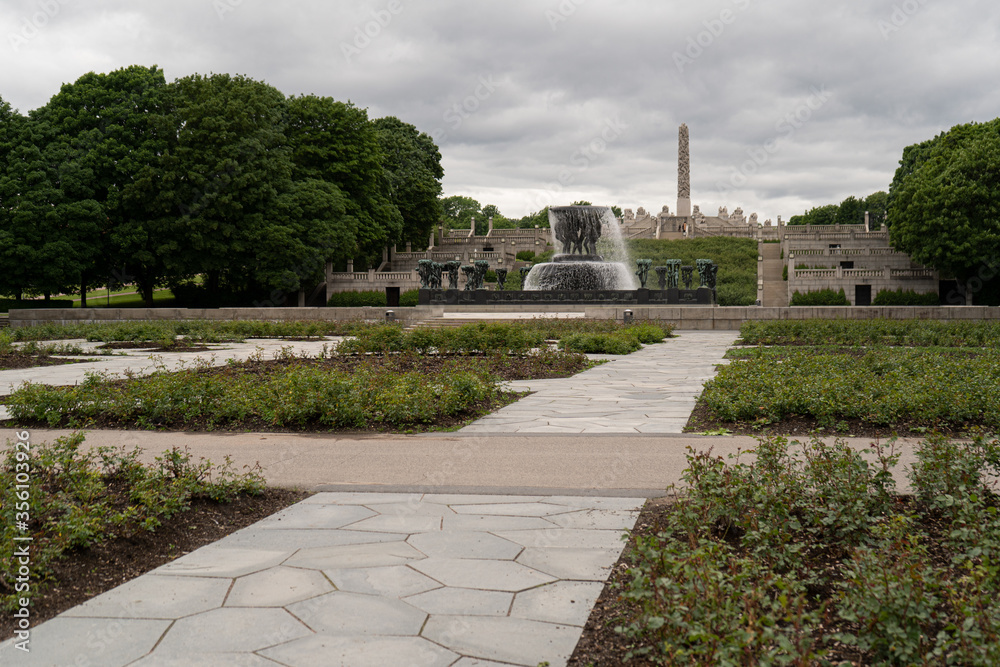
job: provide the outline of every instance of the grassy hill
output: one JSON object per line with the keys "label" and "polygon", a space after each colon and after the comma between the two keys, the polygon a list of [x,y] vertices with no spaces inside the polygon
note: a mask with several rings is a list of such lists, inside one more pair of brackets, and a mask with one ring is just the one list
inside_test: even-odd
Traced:
{"label": "grassy hill", "polygon": [[[720,306],[741,306],[754,305],[757,298],[757,265],[758,249],[756,240],[721,237],[672,240],[636,239],[628,241],[629,250],[633,259],[652,259],[654,267],[661,266],[669,259],[680,259],[683,265],[695,266],[695,259],[712,259],[719,267],[717,281],[717,297]],[[657,280],[655,273],[651,272],[647,287],[656,288]]]}

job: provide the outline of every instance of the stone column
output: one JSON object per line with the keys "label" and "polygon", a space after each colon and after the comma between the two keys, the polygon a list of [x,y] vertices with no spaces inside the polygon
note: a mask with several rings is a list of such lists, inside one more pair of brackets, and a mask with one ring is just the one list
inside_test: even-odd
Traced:
{"label": "stone column", "polygon": [[690,164],[689,131],[687,125],[683,123],[679,129],[678,168],[678,191],[677,216],[682,217],[691,217]]}

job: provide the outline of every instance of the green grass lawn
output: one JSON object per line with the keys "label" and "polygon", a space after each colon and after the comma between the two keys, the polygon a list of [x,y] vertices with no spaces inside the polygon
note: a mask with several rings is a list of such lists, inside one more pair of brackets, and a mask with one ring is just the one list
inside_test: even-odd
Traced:
{"label": "green grass lawn", "polygon": [[[87,308],[115,307],[113,308],[140,308],[146,306],[140,294],[112,294],[109,301],[106,290],[102,296],[99,292],[96,297],[88,296]],[[154,291],[154,307],[169,307],[173,305],[175,300],[172,292],[168,289]],[[74,302],[74,307],[81,307],[81,300],[77,298]]]}
{"label": "green grass lawn", "polygon": [[[711,259],[718,265],[717,288],[719,306],[745,306],[754,304],[757,297],[757,266],[758,246],[755,240],[719,237],[673,240],[636,239],[628,242],[629,252],[633,259],[651,259],[654,266],[662,266],[667,259],[680,259],[684,265],[695,266],[696,259]],[[649,287],[656,287],[656,275],[651,271]]]}

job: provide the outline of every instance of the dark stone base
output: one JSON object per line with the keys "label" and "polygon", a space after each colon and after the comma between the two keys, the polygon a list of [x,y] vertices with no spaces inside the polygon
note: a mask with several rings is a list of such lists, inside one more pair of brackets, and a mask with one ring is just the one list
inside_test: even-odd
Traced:
{"label": "dark stone base", "polygon": [[712,289],[682,290],[675,289],[657,290],[643,288],[635,290],[537,290],[533,291],[441,290],[419,289],[419,305],[483,305],[520,304],[555,305],[564,304],[577,305],[588,304],[627,305],[715,305],[715,293]]}

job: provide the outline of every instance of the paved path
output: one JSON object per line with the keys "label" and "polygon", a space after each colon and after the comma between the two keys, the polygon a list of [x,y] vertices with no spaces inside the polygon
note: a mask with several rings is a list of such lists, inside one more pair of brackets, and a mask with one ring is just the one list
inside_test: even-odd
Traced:
{"label": "paved path", "polygon": [[632,355],[609,357],[612,361],[567,379],[511,382],[512,388],[535,391],[532,395],[483,418],[460,430],[461,434],[567,434],[682,433],[705,381],[714,376],[717,364],[724,363],[723,356],[738,336],[737,332],[709,332],[685,331],[661,344],[648,346]]}
{"label": "paved path", "polygon": [[77,363],[0,371],[0,395],[8,395],[24,381],[53,385],[73,385],[84,381],[88,373],[106,373],[121,374],[128,371],[138,374],[149,374],[162,367],[171,370],[199,362],[215,365],[224,365],[228,359],[245,360],[256,355],[267,361],[284,354],[317,356],[323,348],[332,349],[341,338],[330,337],[320,341],[289,341],[281,339],[252,339],[242,343],[204,344],[208,351],[168,352],[156,352],[146,349],[115,350],[113,354],[88,357],[85,353],[97,353],[102,343],[83,340],[48,341],[53,344],[80,347],[85,355],[70,357],[81,361]]}
{"label": "paved path", "polygon": [[66,665],[211,667],[285,665],[291,667],[335,666],[480,667],[510,665],[565,664],[622,548],[621,534],[632,527],[644,499],[560,497],[322,493],[211,545],[184,556],[69,611],[33,630],[29,654],[18,651],[10,640],[0,646],[0,665]]}
{"label": "paved path", "polygon": [[[201,434],[101,431],[89,435],[88,445],[142,446],[150,457],[173,445],[191,445],[194,453],[218,460],[231,453],[237,465],[258,456],[271,482],[331,489],[217,542],[182,557],[32,629],[30,655],[17,650],[12,640],[0,645],[0,665],[267,666],[385,665],[471,667],[562,665],[567,661],[642,503],[679,476],[690,436],[644,435],[681,432],[702,385],[735,337],[733,333],[685,332],[679,337],[565,380],[516,383],[537,393],[452,435],[366,437],[288,434]],[[39,382],[69,384],[83,379],[87,370],[150,372],[155,368],[147,353],[19,373]],[[255,341],[245,345],[225,345],[211,364],[260,352],[267,359],[287,344],[282,341]],[[417,493],[381,493],[372,484],[415,488]],[[491,494],[442,493],[447,486],[465,490],[477,485]],[[699,439],[702,449],[717,441],[732,450],[735,440]],[[34,430],[35,443],[60,433]],[[181,355],[163,355],[172,368]],[[584,491],[555,494],[554,487]]]}

